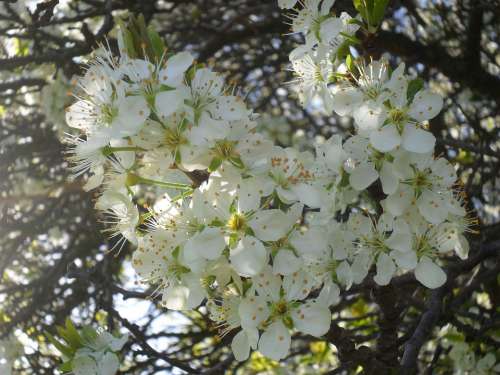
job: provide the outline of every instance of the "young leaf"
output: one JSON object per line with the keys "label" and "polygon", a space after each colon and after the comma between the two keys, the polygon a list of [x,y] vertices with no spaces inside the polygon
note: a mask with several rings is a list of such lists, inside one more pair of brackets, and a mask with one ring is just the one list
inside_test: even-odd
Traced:
{"label": "young leaf", "polygon": [[385,10],[389,2],[389,0],[375,0],[374,3],[371,19],[372,21],[372,25],[378,27],[382,21],[384,16]]}
{"label": "young leaf", "polygon": [[62,353],[65,357],[70,358],[73,356],[74,352],[70,347],[65,345],[59,341],[53,336],[49,333],[45,333],[45,334],[50,343],[54,345],[54,347]]}
{"label": "young leaf", "polygon": [[157,61],[161,61],[160,60],[165,52],[166,48],[166,47],[163,40],[160,36],[154,29],[153,27],[149,26],[147,29],[149,39],[151,43],[152,49],[156,57]]}
{"label": "young leaf", "polygon": [[60,371],[65,373],[70,372],[73,370],[73,366],[72,361],[68,361],[59,365],[58,368]]}
{"label": "young leaf", "polygon": [[353,60],[351,55],[349,53],[346,57],[346,65],[348,69],[350,72],[354,72],[355,69]]}
{"label": "young leaf", "polygon": [[66,329],[66,339],[71,346],[75,348],[79,348],[83,346],[83,344],[81,340],[81,338],[72,321],[68,318],[67,318],[65,323]]}

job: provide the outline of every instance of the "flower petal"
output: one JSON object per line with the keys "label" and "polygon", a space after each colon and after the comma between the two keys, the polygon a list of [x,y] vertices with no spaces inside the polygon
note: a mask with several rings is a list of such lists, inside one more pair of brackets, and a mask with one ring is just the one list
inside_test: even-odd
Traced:
{"label": "flower petal", "polygon": [[234,356],[237,361],[244,361],[249,358],[250,348],[250,344],[247,336],[243,329],[236,334],[233,339],[231,344],[231,348],[233,352]]}
{"label": "flower petal", "polygon": [[267,327],[267,328],[261,336],[259,342],[258,346],[258,350],[265,356],[277,361],[283,358],[288,354],[291,343],[291,337],[289,331],[281,321],[276,321]]}
{"label": "flower petal", "polygon": [[324,336],[329,330],[331,323],[331,313],[327,305],[325,305],[318,303],[307,303],[292,311],[291,315],[296,329],[304,333],[316,337]]}
{"label": "flower petal", "polygon": [[376,265],[377,273],[374,277],[374,281],[379,285],[383,286],[388,285],[394,274],[396,270],[396,267],[391,257],[384,253],[381,253],[378,257]]}
{"label": "flower petal", "polygon": [[409,110],[408,114],[414,119],[418,121],[423,121],[431,119],[435,117],[441,110],[443,106],[443,100],[441,96],[430,91],[426,89],[422,89],[415,96]]}
{"label": "flower petal", "polygon": [[186,242],[184,250],[188,249],[193,252],[206,259],[212,260],[216,259],[220,256],[226,245],[224,238],[224,234],[220,228],[216,228],[207,227],[203,231],[196,234]]}
{"label": "flower petal", "polygon": [[430,289],[434,289],[439,287],[443,285],[446,281],[447,277],[445,272],[429,258],[424,255],[420,260],[417,266],[414,271],[416,279],[422,284]]}
{"label": "flower petal", "polygon": [[412,124],[406,124],[402,136],[402,147],[406,150],[412,152],[424,154],[433,151],[434,147],[435,147],[436,139],[433,134],[427,131],[417,127]]}
{"label": "flower petal", "polygon": [[389,124],[371,132],[370,133],[370,141],[373,147],[379,151],[383,152],[387,152],[391,151],[397,147],[401,142],[401,137],[395,125]]}
{"label": "flower petal", "polygon": [[267,252],[262,243],[254,237],[250,236],[246,236],[241,239],[236,247],[230,251],[230,261],[236,271],[243,276],[253,276],[258,274],[262,269],[267,261]]}
{"label": "flower petal", "polygon": [[356,167],[350,175],[349,180],[351,185],[355,190],[360,191],[365,189],[377,180],[378,176],[377,172],[373,166],[369,164],[364,164]]}

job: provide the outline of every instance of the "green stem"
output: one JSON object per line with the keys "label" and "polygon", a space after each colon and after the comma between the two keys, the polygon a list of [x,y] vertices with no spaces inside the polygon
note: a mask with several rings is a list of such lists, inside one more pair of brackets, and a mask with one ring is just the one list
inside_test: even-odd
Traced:
{"label": "green stem", "polygon": [[191,190],[192,188],[190,185],[179,183],[159,181],[145,178],[132,173],[127,176],[128,186],[133,186],[139,184],[153,185],[162,187],[169,188],[184,190]]}

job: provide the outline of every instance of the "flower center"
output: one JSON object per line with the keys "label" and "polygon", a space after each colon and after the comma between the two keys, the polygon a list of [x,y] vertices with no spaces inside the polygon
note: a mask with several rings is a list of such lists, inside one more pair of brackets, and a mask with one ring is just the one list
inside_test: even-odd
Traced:
{"label": "flower center", "polygon": [[277,315],[281,316],[285,315],[288,311],[288,302],[285,300],[281,300],[279,301],[273,305],[273,312]]}
{"label": "flower center", "polygon": [[100,107],[101,113],[101,119],[103,123],[107,124],[111,124],[114,119],[118,114],[118,109],[110,105],[104,105]]}
{"label": "flower center", "polygon": [[176,130],[174,130],[167,128],[166,130],[165,128],[164,139],[165,145],[171,149],[174,149],[183,144],[187,144],[187,139],[182,136],[181,133]]}
{"label": "flower center", "polygon": [[389,117],[390,121],[398,127],[398,130],[402,131],[401,126],[405,123],[407,119],[406,112],[400,109],[391,109],[389,113]]}
{"label": "flower center", "polygon": [[226,140],[222,140],[217,142],[214,148],[215,153],[217,157],[224,160],[236,156],[235,153],[234,148],[237,143],[238,142]]}
{"label": "flower center", "polygon": [[245,228],[246,222],[246,220],[244,216],[239,214],[233,214],[227,223],[227,227],[231,230],[236,232],[241,230]]}

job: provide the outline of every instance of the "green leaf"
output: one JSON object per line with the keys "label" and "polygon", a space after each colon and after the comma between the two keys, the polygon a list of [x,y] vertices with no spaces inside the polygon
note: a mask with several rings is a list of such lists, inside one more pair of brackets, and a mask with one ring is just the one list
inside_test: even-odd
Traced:
{"label": "green leaf", "polygon": [[353,45],[360,44],[361,44],[361,40],[354,36],[343,32],[340,32],[340,36],[341,34],[349,43]]}
{"label": "green leaf", "polygon": [[339,60],[343,60],[350,52],[349,46],[350,48],[351,43],[348,42],[350,41],[345,40],[339,47],[337,50],[337,56]]}
{"label": "green leaf", "polygon": [[65,357],[70,358],[73,356],[74,352],[69,346],[67,346],[59,341],[53,336],[49,333],[45,333],[45,335],[51,344],[53,344],[56,349],[60,351]]}
{"label": "green leaf", "polygon": [[97,338],[98,336],[96,332],[92,327],[88,326],[84,326],[81,330],[81,336],[84,343],[90,343],[94,342]]}
{"label": "green leaf", "polygon": [[389,2],[389,0],[375,0],[374,3],[373,9],[371,15],[371,19],[372,25],[378,27],[382,21],[383,20],[385,11],[387,6]]}
{"label": "green leaf", "polygon": [[137,56],[136,50],[135,50],[133,37],[131,33],[127,28],[124,22],[124,21],[119,19],[117,22],[119,26],[121,33],[123,37],[124,46],[127,54],[130,58],[136,58]]}
{"label": "green leaf", "polygon": [[351,55],[349,53],[346,57],[346,65],[348,69],[350,72],[354,72],[355,69],[353,59]]}
{"label": "green leaf", "polygon": [[68,361],[59,365],[58,368],[61,372],[71,372],[73,369],[73,365],[72,361]]}
{"label": "green leaf", "polygon": [[362,17],[367,23],[369,25],[371,24],[370,19],[371,14],[373,9],[374,1],[375,0],[353,0],[353,4],[355,8],[360,14]]}
{"label": "green leaf", "polygon": [[152,49],[158,61],[162,58],[166,50],[166,47],[164,42],[160,35],[156,32],[152,26],[149,26],[147,29],[149,39],[151,43]]}
{"label": "green leaf", "polygon": [[414,79],[408,83],[407,96],[408,101],[411,102],[413,99],[416,93],[422,89],[424,85],[424,81],[420,78],[415,78],[417,79]]}
{"label": "green leaf", "polygon": [[83,344],[80,336],[73,323],[70,319],[71,318],[67,318],[65,323],[66,329],[66,340],[72,347],[77,349],[83,346]]}
{"label": "green leaf", "polygon": [[223,160],[219,158],[213,158],[211,162],[210,163],[208,170],[209,172],[213,172],[218,169],[221,164],[222,164]]}

